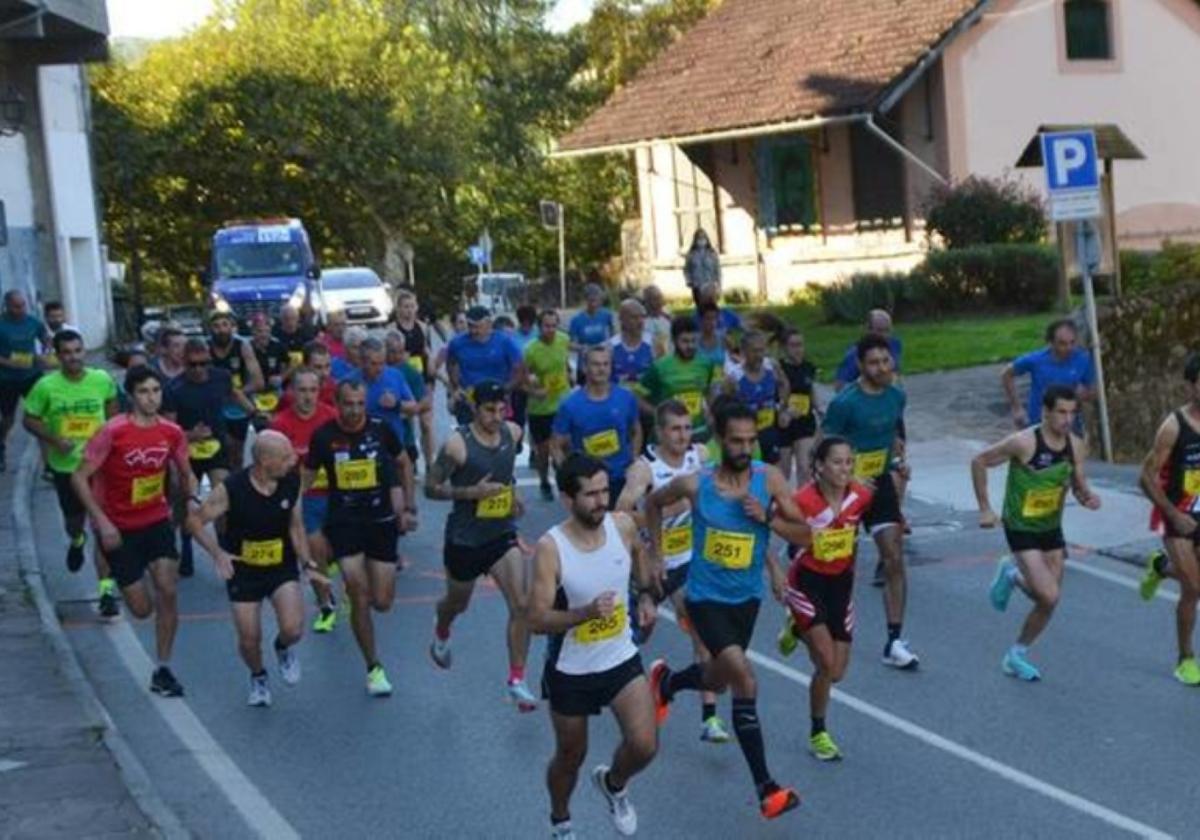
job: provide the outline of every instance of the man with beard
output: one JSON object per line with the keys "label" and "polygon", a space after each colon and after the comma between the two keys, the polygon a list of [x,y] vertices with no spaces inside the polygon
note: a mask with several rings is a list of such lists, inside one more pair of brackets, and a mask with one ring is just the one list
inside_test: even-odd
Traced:
{"label": "man with beard", "polygon": [[231,377],[233,392],[226,398],[222,411],[226,422],[229,444],[225,451],[226,469],[239,469],[242,463],[243,451],[250,420],[255,412],[254,404],[245,398],[245,393],[260,393],[264,388],[264,378],[250,343],[237,335],[235,321],[230,313],[216,312],[210,318],[211,337],[209,344],[212,366],[227,371]]}
{"label": "man with beard", "polygon": [[609,478],[601,460],[575,453],[558,468],[557,483],[569,517],[538,541],[529,610],[529,629],[550,636],[542,693],[549,702],[557,747],[547,772],[553,838],[574,838],[568,805],[587,751],[589,716],[599,715],[605,705],[611,708],[623,735],[610,766],[596,765],[591,774],[593,784],[604,799],[618,833],[628,836],[636,832],[638,818],[626,792],[629,780],[649,764],[658,749],[654,705],[633,639],[626,594],[633,578],[637,583],[640,626],[652,628],[656,613],[651,588],[652,574],[633,520],[625,513],[609,513]]}
{"label": "man with beard", "polygon": [[677,399],[688,408],[693,424],[693,440],[703,443],[710,438],[708,397],[714,378],[714,366],[710,360],[698,356],[699,328],[696,319],[690,316],[678,316],[672,322],[671,330],[674,352],[655,361],[645,372],[639,381],[639,389],[647,399],[643,409],[653,412],[659,404],[669,399]]}

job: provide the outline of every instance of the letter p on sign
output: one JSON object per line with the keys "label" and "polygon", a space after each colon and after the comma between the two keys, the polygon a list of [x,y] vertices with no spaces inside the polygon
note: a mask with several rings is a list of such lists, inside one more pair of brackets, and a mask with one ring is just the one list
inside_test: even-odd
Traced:
{"label": "letter p on sign", "polygon": [[1046,168],[1049,191],[1097,189],[1099,185],[1099,171],[1095,137],[1092,131],[1047,133],[1042,135],[1043,158]]}

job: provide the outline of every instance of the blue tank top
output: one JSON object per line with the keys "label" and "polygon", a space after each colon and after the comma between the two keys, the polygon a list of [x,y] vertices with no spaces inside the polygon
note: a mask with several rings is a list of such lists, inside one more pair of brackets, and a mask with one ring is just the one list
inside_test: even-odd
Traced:
{"label": "blue tank top", "polygon": [[744,373],[739,379],[737,385],[737,398],[756,411],[765,408],[774,408],[777,402],[778,385],[775,373],[771,370],[765,370],[762,378],[757,382],[753,382]]}
{"label": "blue tank top", "polygon": [[[736,604],[763,597],[763,570],[770,537],[770,527],[751,520],[745,513],[740,499],[729,499],[718,493],[714,469],[706,469],[700,473],[697,501],[692,511],[693,527],[693,559],[688,569],[687,598],[691,601]],[[770,503],[764,463],[753,461],[748,491],[766,508]]]}
{"label": "blue tank top", "polygon": [[635,383],[654,361],[653,350],[650,344],[643,341],[635,351],[630,351],[621,340],[620,336],[616,336],[611,342],[612,350],[612,363],[611,382],[619,384]]}

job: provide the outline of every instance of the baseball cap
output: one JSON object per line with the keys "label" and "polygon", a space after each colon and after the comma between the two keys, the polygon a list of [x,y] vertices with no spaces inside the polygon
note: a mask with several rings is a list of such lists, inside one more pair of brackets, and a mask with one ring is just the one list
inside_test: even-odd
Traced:
{"label": "baseball cap", "polygon": [[491,380],[486,380],[474,386],[473,398],[476,405],[505,401],[507,397],[506,389],[499,383]]}
{"label": "baseball cap", "polygon": [[492,316],[491,312],[487,307],[480,305],[475,305],[467,309],[466,316],[469,323],[478,323],[486,320],[490,320]]}

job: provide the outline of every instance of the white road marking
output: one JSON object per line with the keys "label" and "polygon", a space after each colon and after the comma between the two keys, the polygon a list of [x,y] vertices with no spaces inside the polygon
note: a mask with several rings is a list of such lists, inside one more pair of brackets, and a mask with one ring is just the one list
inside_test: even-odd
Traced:
{"label": "white road marking", "polygon": [[[1026,789],[1044,796],[1081,813],[1141,837],[1168,840],[1173,836],[1155,828],[998,761],[838,689],[834,689],[831,699],[882,724]],[[757,665],[804,687],[810,686],[811,678],[804,673],[756,651],[748,650],[747,657]],[[659,614],[677,623],[676,617],[670,609],[660,609]]]}
{"label": "white road marking", "polygon": [[[1068,559],[1066,563],[1067,568],[1116,584],[1135,591],[1139,591],[1139,581],[1130,577],[1076,561]],[[1174,603],[1178,602],[1179,596],[1176,591],[1164,589],[1160,586],[1155,596],[1156,598]]]}
{"label": "white road marking", "polygon": [[[185,748],[243,818],[251,830],[258,836],[272,840],[299,840],[300,834],[273,806],[216,741],[182,698],[152,698],[151,703]],[[105,626],[106,632],[126,668],[139,685],[148,685],[154,665],[128,623],[121,622]]]}
{"label": "white road marking", "polygon": [[0,773],[6,773],[27,766],[27,762],[9,760],[7,759],[0,759]]}

